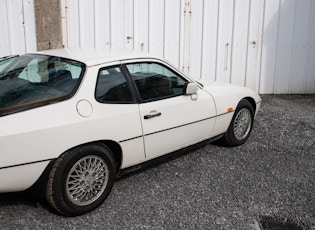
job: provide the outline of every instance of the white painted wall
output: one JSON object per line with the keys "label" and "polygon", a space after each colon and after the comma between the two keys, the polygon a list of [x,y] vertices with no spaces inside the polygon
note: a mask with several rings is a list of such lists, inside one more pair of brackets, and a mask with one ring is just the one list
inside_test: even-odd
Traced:
{"label": "white painted wall", "polygon": [[35,19],[34,0],[0,0],[0,40],[0,57],[16,54],[22,54],[28,52],[36,51],[36,40]]}

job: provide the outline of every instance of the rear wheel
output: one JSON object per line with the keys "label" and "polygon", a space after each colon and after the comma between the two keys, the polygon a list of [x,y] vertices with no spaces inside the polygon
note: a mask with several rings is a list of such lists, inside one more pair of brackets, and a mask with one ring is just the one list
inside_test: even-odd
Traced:
{"label": "rear wheel", "polygon": [[49,203],[60,213],[67,216],[75,216],[83,214],[92,210],[99,206],[105,200],[112,188],[115,178],[116,170],[115,161],[112,152],[106,146],[99,144],[93,144],[89,145],[78,147],[67,152],[57,159],[51,170],[47,184],[46,197]]}
{"label": "rear wheel", "polygon": [[224,145],[229,146],[237,146],[243,144],[248,138],[251,132],[253,125],[254,115],[254,111],[252,106],[249,101],[248,101],[244,99],[239,102],[239,103],[234,114],[231,122],[227,131],[222,138],[221,141]]}

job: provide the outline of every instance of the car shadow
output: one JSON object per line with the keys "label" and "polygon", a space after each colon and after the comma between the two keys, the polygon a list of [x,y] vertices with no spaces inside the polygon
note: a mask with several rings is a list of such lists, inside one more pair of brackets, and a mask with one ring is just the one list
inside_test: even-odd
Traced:
{"label": "car shadow", "polygon": [[[52,207],[49,204],[45,198],[42,194],[45,194],[42,186],[36,186],[21,192],[4,193],[0,193],[0,208],[3,207],[22,205],[29,206],[35,208],[41,207],[49,211],[58,215]],[[205,145],[210,144],[216,145],[220,143],[214,142],[209,143],[209,139],[205,141],[201,142],[185,148],[171,153],[157,158],[136,166],[128,168],[119,174],[116,178],[116,180],[123,180],[143,172],[147,170],[177,159],[205,146]]]}
{"label": "car shadow", "polygon": [[177,159],[191,153],[192,152],[204,147],[205,146],[209,144],[214,144],[214,142],[210,142],[210,140],[206,140],[201,142],[200,142],[190,146],[184,148],[153,159],[145,162],[119,171],[116,177],[116,180],[120,180],[125,179],[134,175],[140,174],[141,173],[147,170]]}
{"label": "car shadow", "polygon": [[47,201],[43,197],[37,196],[27,191],[22,191],[24,192],[3,193],[0,194],[0,208],[3,207],[13,206],[22,205],[29,206],[35,208],[43,207],[46,209],[51,209]]}

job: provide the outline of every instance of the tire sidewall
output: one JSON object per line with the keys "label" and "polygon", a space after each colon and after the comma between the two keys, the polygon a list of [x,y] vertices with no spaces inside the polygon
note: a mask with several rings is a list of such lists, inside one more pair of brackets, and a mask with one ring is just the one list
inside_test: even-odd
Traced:
{"label": "tire sidewall", "polygon": [[[92,210],[99,206],[106,198],[110,192],[112,188],[115,179],[116,169],[114,160],[111,152],[106,146],[100,145],[89,145],[87,146],[82,146],[69,151],[65,155],[62,161],[56,170],[53,183],[54,195],[53,195],[57,209],[63,214],[69,216],[75,216],[83,214]],[[72,203],[67,194],[67,179],[70,171],[74,164],[86,156],[96,156],[100,157],[104,160],[107,165],[109,173],[108,181],[106,186],[101,196],[96,200],[92,203],[84,206],[80,206]]]}
{"label": "tire sidewall", "polygon": [[[227,133],[227,137],[229,141],[232,146],[237,146],[242,144],[246,142],[250,135],[253,127],[254,117],[254,111],[252,105],[246,100],[244,99],[240,101],[236,109],[231,122],[228,129]],[[241,140],[240,140],[235,137],[234,126],[235,119],[240,110],[243,110],[241,109],[246,109],[250,112],[251,116],[251,126],[249,131],[246,136],[246,137]]]}

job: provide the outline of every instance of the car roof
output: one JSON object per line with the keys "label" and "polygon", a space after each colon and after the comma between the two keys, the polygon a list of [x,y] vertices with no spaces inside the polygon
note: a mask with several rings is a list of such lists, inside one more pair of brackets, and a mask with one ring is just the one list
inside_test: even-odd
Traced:
{"label": "car roof", "polygon": [[61,57],[79,61],[84,63],[88,66],[93,66],[101,64],[110,62],[127,60],[134,59],[146,59],[150,58],[162,60],[162,59],[154,55],[147,53],[138,52],[127,50],[104,49],[96,48],[64,48],[62,49],[58,49],[46,50],[37,52],[37,54],[42,54]]}

